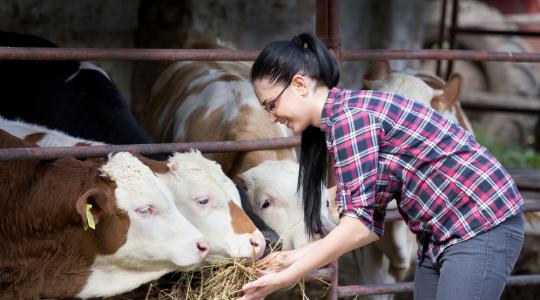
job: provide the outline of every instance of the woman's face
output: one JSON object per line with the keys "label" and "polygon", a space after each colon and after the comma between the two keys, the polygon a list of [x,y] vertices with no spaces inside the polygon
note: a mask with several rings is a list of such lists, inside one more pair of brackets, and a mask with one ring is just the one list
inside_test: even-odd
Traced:
{"label": "woman's face", "polygon": [[300,133],[310,125],[309,112],[309,103],[306,78],[297,74],[288,85],[278,85],[271,83],[266,79],[257,80],[252,83],[257,97],[261,105],[268,111],[269,117],[272,122],[278,122],[285,125],[296,133]]}

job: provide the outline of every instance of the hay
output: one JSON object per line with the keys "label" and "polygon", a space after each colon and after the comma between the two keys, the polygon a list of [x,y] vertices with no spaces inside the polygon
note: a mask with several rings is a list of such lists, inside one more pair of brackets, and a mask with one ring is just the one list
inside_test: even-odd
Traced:
{"label": "hay", "polygon": [[179,299],[186,300],[198,300],[209,299],[218,300],[233,299],[241,296],[242,286],[246,283],[255,280],[257,271],[263,269],[281,270],[283,268],[279,265],[270,263],[262,264],[253,257],[252,259],[240,258],[232,258],[228,259],[223,263],[204,267],[199,271],[177,273],[180,277],[171,289],[163,289],[154,284],[150,285],[145,299],[150,300],[175,300]]}
{"label": "hay", "polygon": [[[262,269],[271,270],[280,270],[284,268],[277,263],[268,263],[262,264],[254,258],[250,259],[242,258],[229,258],[225,263],[204,267],[199,271],[177,273],[179,278],[172,288],[163,288],[155,284],[150,284],[146,295],[145,300],[204,300],[208,299],[217,300],[226,300],[238,298],[242,295],[242,286],[247,283],[256,279],[257,271]],[[309,299],[306,295],[304,281],[303,279],[298,282],[302,299]],[[320,281],[329,286],[329,284],[321,280]]]}
{"label": "hay", "polygon": [[[259,270],[274,270],[279,271],[284,268],[280,263],[271,261],[264,263],[258,261],[254,252],[251,258],[221,258],[223,263],[206,266],[198,271],[176,273],[179,277],[171,288],[165,288],[155,283],[150,283],[144,300],[225,300],[234,299],[242,296],[242,286],[247,283],[253,281],[258,277],[256,275]],[[306,292],[304,279],[301,279],[298,283],[302,299],[309,299]],[[316,279],[324,285],[324,295],[329,291],[330,284],[322,279]],[[276,252],[279,249],[271,248],[269,254]],[[293,224],[285,231],[286,233],[297,224]]]}

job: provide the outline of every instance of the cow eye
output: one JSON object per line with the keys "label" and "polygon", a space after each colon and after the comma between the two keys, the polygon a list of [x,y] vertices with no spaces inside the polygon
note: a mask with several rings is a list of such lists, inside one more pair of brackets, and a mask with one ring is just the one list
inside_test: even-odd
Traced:
{"label": "cow eye", "polygon": [[260,204],[260,207],[264,209],[265,208],[269,207],[271,203],[271,199],[267,198],[268,199],[264,199]]}
{"label": "cow eye", "polygon": [[207,205],[209,201],[208,197],[200,197],[195,200],[201,205]]}
{"label": "cow eye", "polygon": [[143,217],[147,217],[153,215],[154,213],[154,208],[150,205],[145,205],[136,209],[137,214]]}

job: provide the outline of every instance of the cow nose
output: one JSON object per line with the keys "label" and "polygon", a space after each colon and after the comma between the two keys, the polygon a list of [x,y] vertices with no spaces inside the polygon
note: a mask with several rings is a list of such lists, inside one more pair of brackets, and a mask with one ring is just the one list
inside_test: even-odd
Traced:
{"label": "cow nose", "polygon": [[209,246],[207,242],[205,241],[198,241],[196,244],[198,249],[200,252],[201,257],[204,258],[208,255],[209,250]]}
{"label": "cow nose", "polygon": [[259,258],[260,258],[263,256],[266,245],[264,238],[260,237],[262,238],[258,239],[253,237],[251,238],[250,239],[250,243],[252,246],[256,256]]}

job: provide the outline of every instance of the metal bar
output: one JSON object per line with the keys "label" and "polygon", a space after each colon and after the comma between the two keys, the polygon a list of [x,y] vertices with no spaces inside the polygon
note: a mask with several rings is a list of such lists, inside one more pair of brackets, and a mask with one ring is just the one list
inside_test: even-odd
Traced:
{"label": "metal bar", "polygon": [[213,153],[225,152],[246,151],[277,149],[294,147],[300,145],[300,136],[293,137],[255,140],[239,141],[203,142],[181,143],[149,144],[119,145],[91,146],[60,147],[42,148],[38,147],[32,148],[18,148],[0,149],[0,160],[19,159],[54,159],[66,156],[71,156],[80,158],[105,156],[110,153],[125,151],[146,154],[169,153],[177,151],[187,151],[191,149],[198,149],[202,152]]}
{"label": "metal bar", "polygon": [[338,62],[340,59],[340,47],[341,45],[339,27],[339,0],[317,0],[316,5],[316,29],[317,35],[333,54]]}
{"label": "metal bar", "polygon": [[395,59],[407,60],[414,59],[434,59],[457,60],[486,61],[504,61],[527,62],[540,62],[540,52],[522,53],[524,52],[501,52],[477,50],[398,50],[376,49],[369,49],[371,50],[366,50],[351,52],[342,52],[341,58],[343,61],[356,60],[372,60]]}
{"label": "metal bar", "polygon": [[[444,40],[444,36],[446,24],[446,12],[447,0],[443,0],[442,4],[440,20],[439,26],[438,43],[438,49],[443,49]],[[436,75],[442,78],[442,74],[441,67],[442,62],[441,60],[437,60],[436,65]]]}
{"label": "metal bar", "polygon": [[[452,7],[452,12],[450,29],[449,36],[449,49],[454,49],[456,46],[456,29],[458,20],[459,4],[459,0],[453,0]],[[451,59],[448,63],[446,72],[446,76],[443,78],[447,81],[453,71],[453,67],[454,63]]]}
{"label": "metal bar", "polygon": [[[219,60],[226,60],[247,61],[255,59],[259,51],[244,51],[200,49],[196,50],[174,49],[128,49],[116,48],[112,49],[100,48],[36,48],[14,47],[0,47],[0,60],[38,60],[49,61],[68,60],[119,61],[147,61],[202,60],[208,61]],[[485,61],[540,62],[540,52],[508,52],[461,50],[404,50],[370,49],[369,50],[341,52],[341,60],[351,61],[358,60],[375,60],[392,59],[397,60],[430,59]]]}
{"label": "metal bar", "polygon": [[331,267],[326,267],[317,270],[305,276],[304,279],[305,281],[320,280],[330,281],[331,280],[333,275],[333,271]]}
{"label": "metal bar", "polygon": [[519,113],[523,113],[536,115],[540,113],[540,109],[524,108],[513,108],[506,105],[502,105],[482,103],[462,103],[461,105],[463,109],[472,111],[485,112],[496,112]]}
{"label": "metal bar", "polygon": [[326,295],[326,299],[329,300],[337,300],[338,298],[338,291],[337,289],[339,285],[338,282],[339,269],[338,268],[338,261],[337,259],[331,263],[330,268],[332,272],[330,281],[330,285]]}
{"label": "metal bar", "polygon": [[516,95],[512,95],[497,93],[475,90],[465,90],[462,94],[460,101],[463,108],[471,110],[477,110],[484,111],[489,110],[507,112],[532,113],[536,114],[540,112],[540,98],[534,97],[527,97]]}
{"label": "metal bar", "polygon": [[[339,0],[317,0],[316,5],[316,31],[318,36],[332,53],[335,59],[339,62],[341,54],[341,47],[339,25]],[[330,286],[325,299],[332,300],[337,300],[338,298],[337,294],[338,280],[338,265],[337,260],[331,263],[330,268],[329,280]]]}
{"label": "metal bar", "polygon": [[215,49],[144,49],[122,48],[50,48],[28,47],[0,47],[0,60],[91,60],[95,61],[102,60],[127,61],[168,61],[181,60],[212,61],[222,60],[235,61],[249,61],[254,60],[259,52],[258,50],[247,50],[241,51],[237,50]]}
{"label": "metal bar", "polygon": [[533,31],[511,30],[491,30],[474,27],[459,27],[457,28],[456,29],[456,33],[463,34],[488,34],[506,36],[512,36],[516,35],[519,36],[540,37],[540,31]]}
{"label": "metal bar", "polygon": [[357,296],[371,295],[390,294],[399,293],[412,292],[414,287],[414,282],[400,282],[402,283],[384,284],[356,285],[342,286],[338,286],[338,297]]}
{"label": "metal bar", "polygon": [[[383,294],[403,293],[408,292],[412,292],[414,287],[414,282],[400,282],[402,283],[386,284],[364,285],[338,286],[338,297],[355,296],[359,296]],[[509,278],[507,285],[514,285],[521,286],[533,284],[540,284],[540,275],[516,275]]]}

